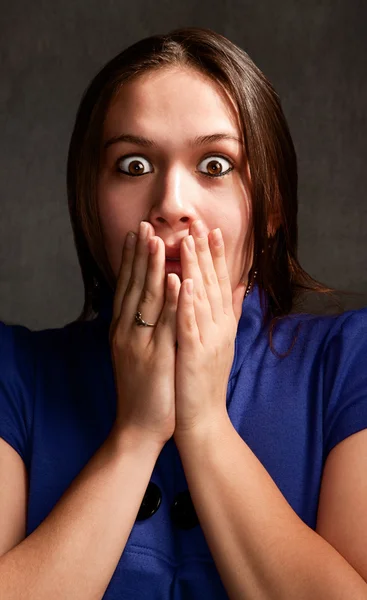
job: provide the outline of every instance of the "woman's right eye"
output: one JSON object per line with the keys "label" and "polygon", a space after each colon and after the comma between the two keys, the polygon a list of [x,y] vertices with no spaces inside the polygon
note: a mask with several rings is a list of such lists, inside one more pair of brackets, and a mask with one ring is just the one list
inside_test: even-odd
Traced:
{"label": "woman's right eye", "polygon": [[[125,157],[117,161],[117,170],[121,173],[133,177],[144,175],[148,172],[153,172],[151,171],[144,171],[144,164],[149,165],[149,161],[142,157],[137,155]],[[121,164],[124,167],[120,167]]]}

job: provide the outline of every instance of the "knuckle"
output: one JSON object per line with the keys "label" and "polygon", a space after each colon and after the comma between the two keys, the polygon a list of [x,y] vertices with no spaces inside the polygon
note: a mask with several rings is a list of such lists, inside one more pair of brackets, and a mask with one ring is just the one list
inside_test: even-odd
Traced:
{"label": "knuckle", "polygon": [[128,286],[128,291],[131,291],[140,288],[142,284],[141,279],[138,273],[132,272]]}
{"label": "knuckle", "polygon": [[199,285],[196,291],[197,291],[197,295],[198,299],[203,301],[207,299],[207,295],[205,285],[201,285],[200,287]]}
{"label": "knuckle", "polygon": [[228,274],[227,273],[223,273],[217,276],[218,278],[218,282],[224,282],[228,280],[229,278]]}
{"label": "knuckle", "polygon": [[155,302],[157,298],[157,297],[156,293],[152,290],[148,288],[145,288],[143,292],[143,296],[142,301],[144,304],[151,304]]}
{"label": "knuckle", "polygon": [[215,271],[213,270],[209,271],[205,271],[205,272],[203,275],[203,280],[205,284],[205,285],[210,286],[215,285],[217,282],[217,276]]}
{"label": "knuckle", "polygon": [[110,343],[112,351],[118,351],[122,350],[125,345],[125,337],[118,326],[116,326],[113,331],[110,332]]}

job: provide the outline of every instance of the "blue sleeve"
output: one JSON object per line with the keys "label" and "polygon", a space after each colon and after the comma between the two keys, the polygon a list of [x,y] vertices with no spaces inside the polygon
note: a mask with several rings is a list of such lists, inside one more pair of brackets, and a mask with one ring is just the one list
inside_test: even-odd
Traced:
{"label": "blue sleeve", "polygon": [[30,444],[33,413],[34,383],[34,368],[35,360],[31,342],[31,330],[21,325],[8,325],[0,320],[0,437],[9,443],[20,455],[28,470],[30,459]]}
{"label": "blue sleeve", "polygon": [[332,448],[347,437],[367,427],[367,307],[359,310],[347,311],[342,317],[339,325],[329,341],[324,357],[324,400],[326,404],[326,409],[324,419],[324,450],[326,458]]}

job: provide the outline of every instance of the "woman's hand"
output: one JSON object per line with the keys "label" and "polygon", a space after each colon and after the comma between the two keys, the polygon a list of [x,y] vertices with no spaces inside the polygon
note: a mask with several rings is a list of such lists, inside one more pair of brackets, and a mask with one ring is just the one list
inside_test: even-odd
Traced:
{"label": "woman's hand", "polygon": [[[194,248],[191,252],[186,245],[186,237],[181,246],[182,282],[179,295],[177,313],[177,333],[178,347],[176,359],[175,384],[176,416],[175,441],[196,431],[205,431],[211,424],[229,418],[226,407],[226,392],[234,355],[234,345],[246,287],[245,283],[240,283],[233,293],[225,257],[224,243],[220,232],[219,245],[216,245],[214,232],[210,232],[210,242],[204,229],[202,235],[193,226],[193,235]],[[189,294],[188,289],[191,278],[193,285],[193,295]]]}
{"label": "woman's hand", "polygon": [[[117,395],[117,402],[115,430],[143,434],[163,447],[166,441],[173,435],[175,427],[175,398],[174,379],[176,344],[176,314],[180,283],[179,278],[173,278],[173,289],[165,289],[165,247],[162,239],[156,236],[157,250],[155,254],[149,254],[149,241],[154,235],[154,228],[147,222],[148,234],[144,240],[139,236],[135,248],[124,246],[121,266],[114,298],[113,313],[109,336]],[[156,323],[156,327],[140,327],[135,322],[135,313],[139,310],[147,323]]]}

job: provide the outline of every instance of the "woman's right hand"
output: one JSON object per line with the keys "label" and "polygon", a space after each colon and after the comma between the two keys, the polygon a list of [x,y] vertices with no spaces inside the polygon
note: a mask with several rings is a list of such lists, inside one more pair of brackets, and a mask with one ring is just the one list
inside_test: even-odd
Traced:
{"label": "woman's right hand", "polygon": [[[179,279],[175,275],[173,289],[169,289],[165,281],[165,246],[162,239],[154,235],[154,229],[150,223],[145,222],[149,229],[146,239],[142,239],[140,232],[133,247],[129,248],[125,242],[120,270],[113,302],[113,314],[109,334],[109,338],[117,396],[116,417],[114,431],[141,435],[162,446],[173,435],[175,427],[175,394],[176,316],[180,284]],[[138,326],[135,322],[135,313],[139,310],[147,323],[156,323],[155,327]],[[157,243],[156,254],[149,253],[152,241]]]}

